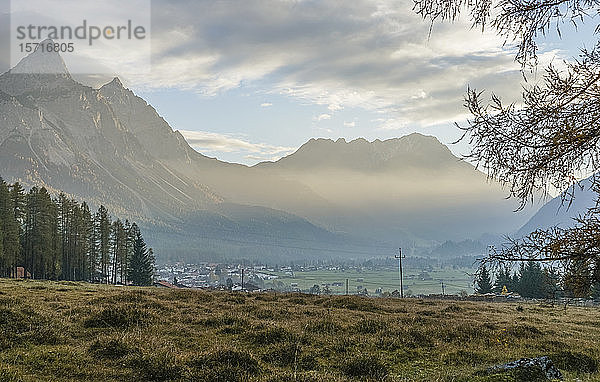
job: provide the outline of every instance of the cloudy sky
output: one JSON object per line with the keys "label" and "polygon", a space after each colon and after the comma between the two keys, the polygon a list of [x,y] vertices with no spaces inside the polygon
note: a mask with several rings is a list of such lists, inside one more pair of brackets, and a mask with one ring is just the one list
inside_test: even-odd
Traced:
{"label": "cloudy sky", "polygon": [[[405,135],[415,131],[435,135],[444,143],[452,142],[459,134],[452,124],[466,117],[462,99],[468,85],[481,89],[492,89],[506,100],[517,100],[523,77],[513,59],[514,51],[493,33],[470,29],[467,20],[434,26],[432,34],[428,35],[429,25],[413,13],[411,0],[356,0],[350,1],[300,0],[242,0],[236,1],[163,0],[151,2],[151,72],[124,70],[119,75],[125,84],[155,107],[174,129],[180,130],[193,146],[203,153],[226,160],[249,164],[278,158],[291,152],[312,137],[385,139]],[[552,34],[542,45],[542,62],[556,62],[577,53],[579,43],[575,34],[566,32],[561,40]],[[465,152],[467,147],[458,145],[451,148],[458,154]],[[98,7],[101,3],[89,1],[90,7]]]}

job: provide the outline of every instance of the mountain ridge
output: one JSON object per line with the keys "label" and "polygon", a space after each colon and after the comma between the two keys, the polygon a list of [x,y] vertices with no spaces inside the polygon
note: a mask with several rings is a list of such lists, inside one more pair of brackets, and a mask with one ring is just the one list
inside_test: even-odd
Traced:
{"label": "mountain ridge", "polygon": [[[230,246],[231,235],[218,230],[224,225],[232,227],[240,238],[259,230],[267,239],[271,232],[280,232],[285,244],[296,238],[312,240],[324,247],[363,244],[379,247],[384,244],[394,248],[399,244],[423,246],[454,238],[474,238],[485,232],[507,229],[524,217],[514,217],[497,184],[487,184],[484,175],[469,164],[461,161],[434,137],[418,134],[382,141],[312,139],[292,154],[278,161],[249,167],[220,161],[203,155],[192,149],[180,133],[172,128],[151,105],[124,86],[117,76],[96,90],[81,84],[64,74],[19,74],[8,71],[0,76],[0,113],[0,173],[11,181],[19,180],[28,185],[43,185],[106,206],[118,216],[134,218],[147,226],[152,245],[167,253],[186,253],[190,256],[224,253],[253,253],[255,257],[265,253],[286,256],[302,256],[295,251],[267,249],[270,239],[252,240]],[[213,232],[214,238],[205,238],[201,232]],[[181,236],[189,248],[181,248]]]}
{"label": "mountain ridge", "polygon": [[574,219],[576,217],[585,215],[589,208],[594,207],[598,196],[592,189],[592,176],[578,182],[574,187],[574,198],[569,204],[569,194],[571,190],[565,191],[545,204],[516,232],[515,236],[518,238],[522,237],[538,229],[546,229],[554,227],[566,228],[573,227],[576,223]]}

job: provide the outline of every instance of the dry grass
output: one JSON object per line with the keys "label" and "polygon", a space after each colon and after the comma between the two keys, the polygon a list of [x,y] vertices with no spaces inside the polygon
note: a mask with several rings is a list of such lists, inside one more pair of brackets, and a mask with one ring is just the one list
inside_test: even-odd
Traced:
{"label": "dry grass", "polygon": [[517,310],[518,305],[414,300],[370,299],[355,297],[329,297],[292,294],[236,294],[212,292],[111,287],[74,283],[0,280],[0,381],[112,381],[133,380],[156,381],[342,381],[350,380],[417,381],[509,381],[517,379],[507,375],[484,376],[481,372],[491,365],[528,356],[550,355],[570,381],[600,381],[600,311],[596,309],[550,307],[528,304]]}

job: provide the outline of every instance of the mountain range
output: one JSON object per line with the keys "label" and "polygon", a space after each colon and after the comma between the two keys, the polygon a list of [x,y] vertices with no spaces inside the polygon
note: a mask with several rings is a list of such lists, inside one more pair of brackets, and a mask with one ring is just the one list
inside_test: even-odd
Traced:
{"label": "mountain range", "polygon": [[[547,229],[553,227],[558,227],[565,228],[572,227],[576,224],[575,217],[582,216],[586,214],[590,208],[595,207],[598,195],[593,189],[593,183],[592,176],[580,181],[571,189],[565,191],[558,196],[552,199],[538,210],[530,220],[525,224],[515,233],[514,237],[522,237],[533,231],[540,229]],[[570,196],[574,196],[573,200]]]}
{"label": "mountain range", "polygon": [[59,54],[36,51],[23,59],[16,67],[0,76],[0,175],[10,182],[19,181],[26,186],[44,186],[54,193],[62,191],[75,198],[89,201],[96,206],[103,204],[116,216],[139,221],[160,260],[175,259],[210,260],[236,258],[292,259],[392,255],[394,247],[426,248],[445,241],[476,238],[483,234],[513,232],[531,217],[532,209],[519,214],[513,213],[515,202],[505,199],[506,192],[471,165],[458,159],[434,137],[415,134],[383,141],[311,139],[292,154],[275,162],[265,162],[251,167],[224,162],[205,156],[191,148],[182,135],[168,124],[153,107],[124,86],[117,77],[97,90],[73,80]]}

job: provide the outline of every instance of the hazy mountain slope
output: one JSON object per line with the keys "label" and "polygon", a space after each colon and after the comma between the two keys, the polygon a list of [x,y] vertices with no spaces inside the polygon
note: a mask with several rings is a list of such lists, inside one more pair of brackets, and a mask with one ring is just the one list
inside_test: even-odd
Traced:
{"label": "hazy mountain slope", "polygon": [[142,99],[126,88],[116,79],[100,88],[99,94],[108,101],[113,111],[123,126],[137,138],[145,151],[149,153],[164,167],[186,178],[195,180],[209,187],[225,200],[238,203],[264,206],[296,213],[305,211],[307,207],[318,209],[330,205],[327,201],[317,195],[307,187],[291,179],[284,179],[271,171],[223,162],[205,156],[192,149],[178,131],[174,131],[158,113]]}
{"label": "hazy mountain slope", "polygon": [[565,228],[575,225],[573,218],[586,213],[589,208],[594,206],[598,194],[591,190],[591,178],[580,181],[575,188],[575,198],[569,206],[568,199],[563,202],[564,193],[552,199],[538,210],[539,211],[525,224],[521,227],[515,235],[517,237],[521,237],[538,229],[545,229],[556,226]]}
{"label": "hazy mountain slope", "polygon": [[[474,238],[485,232],[508,232],[521,225],[529,216],[512,214],[514,204],[504,200],[505,193],[496,185],[487,183],[484,175],[455,157],[437,139],[417,134],[385,141],[310,140],[295,153],[274,163],[263,163],[253,167],[221,162],[198,153],[145,101],[126,88],[116,79],[96,90],[73,81],[58,54],[36,52],[26,58],[12,71],[0,76],[0,175],[11,181],[20,180],[27,186],[44,185],[52,190],[62,190],[78,198],[105,205],[117,216],[134,218],[147,227],[152,244],[166,254],[193,256],[270,256],[274,257],[333,256],[334,248],[355,258],[358,253],[374,254],[380,246],[425,246],[451,239]],[[57,74],[33,74],[39,65]]]}
{"label": "hazy mountain slope", "polygon": [[[224,226],[235,227],[234,235],[242,236],[249,232],[266,235],[281,228],[286,236],[310,237],[317,231],[319,240],[337,240],[337,236],[295,216],[296,225],[282,223],[290,220],[290,214],[260,207],[252,208],[252,218],[238,213],[242,206],[235,208],[202,181],[205,173],[224,174],[240,190],[259,170],[252,170],[243,166],[226,164],[203,156],[191,149],[179,133],[173,131],[151,106],[128,90],[116,79],[97,90],[73,81],[58,54],[36,52],[25,58],[14,70],[0,76],[0,175],[10,182],[21,181],[26,187],[43,186],[55,192],[62,191],[97,206],[104,203],[115,216],[134,219],[147,229],[150,238],[162,232],[161,242],[150,240],[150,244],[164,250],[163,254],[180,245],[171,233],[178,231],[188,238],[190,245],[201,251],[207,234],[220,238]],[[50,71],[48,65],[54,66],[56,74],[34,74],[36,65],[46,65],[43,71]],[[249,174],[243,178],[228,173],[245,170]],[[222,255],[225,247],[216,244]],[[249,245],[237,244],[236,250]],[[263,178],[263,188],[270,183]]]}
{"label": "hazy mountain slope", "polygon": [[299,181],[327,200],[335,201],[338,210],[343,211],[342,217],[323,209],[315,212],[310,218],[327,224],[335,224],[350,233],[373,235],[383,240],[404,239],[408,234],[421,239],[439,241],[448,239],[473,238],[487,232],[510,232],[527,220],[532,211],[516,214],[512,212],[516,206],[514,202],[505,200],[506,193],[498,184],[488,183],[486,177],[471,165],[458,159],[444,146],[436,138],[419,134],[413,134],[401,138],[370,142],[360,138],[349,143],[344,140],[312,139],[295,153],[276,162],[261,163],[255,167],[271,170],[285,178]]}
{"label": "hazy mountain slope", "polygon": [[[108,205],[113,212],[139,218],[152,218],[160,216],[170,216],[187,208],[199,208],[219,200],[218,196],[210,192],[207,187],[180,175],[175,170],[163,167],[138,139],[141,135],[124,125],[115,113],[109,101],[99,91],[82,85],[72,80],[69,74],[25,74],[9,72],[0,76],[0,90],[13,97],[2,103],[0,112],[3,118],[0,130],[1,173],[9,179],[20,180],[27,185],[41,184]],[[36,52],[23,60],[19,65],[31,67],[41,59],[37,56],[50,56],[49,60],[56,60],[57,54]]]}

